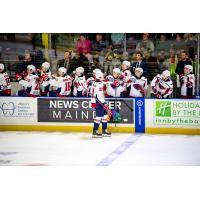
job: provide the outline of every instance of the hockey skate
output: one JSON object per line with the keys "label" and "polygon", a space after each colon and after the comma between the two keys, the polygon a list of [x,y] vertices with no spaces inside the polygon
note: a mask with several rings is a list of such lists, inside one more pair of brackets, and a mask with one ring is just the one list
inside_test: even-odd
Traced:
{"label": "hockey skate", "polygon": [[101,138],[102,136],[102,134],[98,132],[98,131],[93,129],[92,138]]}
{"label": "hockey skate", "polygon": [[105,137],[111,137],[111,133],[108,131],[106,130],[108,129],[103,129],[102,131],[102,135]]}

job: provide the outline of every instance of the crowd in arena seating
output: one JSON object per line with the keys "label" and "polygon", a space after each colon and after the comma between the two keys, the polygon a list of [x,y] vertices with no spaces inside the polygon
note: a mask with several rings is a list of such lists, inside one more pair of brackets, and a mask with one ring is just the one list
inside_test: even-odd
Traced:
{"label": "crowd in arena seating", "polygon": [[[21,86],[21,90],[15,94],[19,96],[40,96],[63,97],[73,96],[82,97],[89,97],[92,95],[90,88],[95,78],[95,70],[99,70],[103,72],[105,85],[105,95],[108,97],[145,97],[147,92],[147,88],[150,87],[152,95],[157,98],[168,98],[172,97],[173,89],[177,88],[177,97],[188,98],[195,98],[195,71],[194,66],[197,42],[194,34],[185,34],[182,39],[180,34],[176,34],[176,41],[172,43],[166,42],[166,34],[160,34],[159,41],[155,44],[148,33],[144,33],[141,41],[137,43],[134,52],[130,53],[125,51],[121,52],[115,48],[122,40],[116,40],[114,36],[111,38],[116,41],[111,45],[104,41],[102,34],[96,34],[95,40],[90,40],[86,34],[80,34],[79,38],[76,43],[74,50],[65,50],[63,59],[57,61],[57,71],[52,74],[51,64],[44,59],[42,52],[38,52],[37,56],[33,57],[30,52],[26,52],[23,59],[18,64],[18,71],[16,72],[15,79]],[[11,87],[9,81],[9,76],[5,69],[3,62],[0,63],[0,96],[11,96]],[[174,74],[170,68],[170,63],[176,63]],[[171,78],[176,74],[175,81]]]}

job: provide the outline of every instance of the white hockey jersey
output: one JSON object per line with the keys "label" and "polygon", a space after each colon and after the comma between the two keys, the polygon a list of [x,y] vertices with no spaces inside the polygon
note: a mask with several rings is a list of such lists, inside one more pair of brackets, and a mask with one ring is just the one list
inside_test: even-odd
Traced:
{"label": "white hockey jersey", "polygon": [[195,92],[195,78],[194,74],[187,74],[189,75],[184,75],[181,79],[180,77],[181,87],[181,96],[186,97],[190,97],[194,96]]}
{"label": "white hockey jersey", "polygon": [[51,91],[55,91],[59,89],[60,89],[60,90],[59,94],[65,96],[70,96],[71,94],[72,79],[68,74],[67,76],[61,77],[60,76],[50,79],[49,84],[50,82],[50,89]]}
{"label": "white hockey jersey", "polygon": [[159,74],[154,77],[154,78],[151,82],[151,84],[152,90],[155,96],[157,96],[157,98],[168,98],[171,94],[173,91],[173,81],[172,83],[171,79],[167,79],[166,81],[163,80],[161,75]]}
{"label": "white hockey jersey", "polygon": [[123,71],[122,69],[121,73],[120,78],[122,81],[122,87],[123,91],[127,91],[127,83],[130,78],[131,78],[131,74],[130,70],[127,70]]}
{"label": "white hockey jersey", "polygon": [[104,82],[102,81],[100,82],[93,82],[91,89],[92,94],[91,103],[98,103],[98,102],[102,104],[105,103],[104,87]]}
{"label": "white hockey jersey", "polygon": [[30,89],[29,95],[32,96],[38,96],[40,93],[39,78],[37,75],[33,74],[28,74],[25,78],[24,76],[24,80],[20,80],[19,82],[20,86],[21,84],[26,91],[29,87]]}
{"label": "white hockey jersey", "polygon": [[70,96],[71,94],[72,79],[69,75],[66,76],[61,78],[64,78],[60,81],[62,81],[61,86],[61,90],[60,94],[64,96]]}
{"label": "white hockey jersey", "polygon": [[92,96],[92,86],[95,80],[93,77],[89,77],[91,78],[88,78],[86,82],[87,90],[87,96]]}
{"label": "white hockey jersey", "polygon": [[127,87],[131,87],[130,88],[129,96],[132,97],[144,97],[148,86],[147,83],[147,79],[143,76],[139,78],[138,78],[134,76],[130,76],[132,77],[128,80],[127,85]]}
{"label": "white hockey jersey", "polygon": [[124,89],[123,86],[123,81],[118,78],[116,80],[112,75],[108,75],[105,80],[105,85],[106,89],[105,90],[107,96],[116,97],[120,97],[120,96]]}
{"label": "white hockey jersey", "polygon": [[43,94],[45,92],[45,88],[49,86],[50,84],[51,74],[50,70],[49,72],[41,72],[39,79],[40,79],[40,89]]}
{"label": "white hockey jersey", "polygon": [[12,90],[11,89],[11,87],[9,75],[8,76],[7,72],[2,72],[4,73],[0,73],[0,91]]}
{"label": "white hockey jersey", "polygon": [[87,89],[85,76],[82,76],[78,77],[80,76],[75,76],[74,83],[73,81],[74,86],[73,95],[76,96],[77,96],[77,93],[78,91],[83,93],[81,94],[84,95],[87,93]]}

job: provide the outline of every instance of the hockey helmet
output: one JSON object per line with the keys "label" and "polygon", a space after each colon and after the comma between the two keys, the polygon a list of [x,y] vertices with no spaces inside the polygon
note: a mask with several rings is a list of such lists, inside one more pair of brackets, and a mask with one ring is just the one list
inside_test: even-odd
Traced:
{"label": "hockey helmet", "polygon": [[28,65],[27,68],[27,70],[30,70],[34,72],[35,70],[36,72],[36,69],[34,65]]}
{"label": "hockey helmet", "polygon": [[0,63],[0,70],[3,71],[4,71],[5,67],[3,63]]}
{"label": "hockey helmet", "polygon": [[123,61],[122,65],[126,65],[128,69],[131,65],[130,62],[125,60],[126,61]]}
{"label": "hockey helmet", "polygon": [[45,62],[43,63],[42,64],[42,68],[47,69],[45,70],[49,70],[50,66],[50,63],[49,62]]}
{"label": "hockey helmet", "polygon": [[163,78],[167,78],[170,77],[170,72],[167,70],[166,70],[162,72],[162,76]]}
{"label": "hockey helmet", "polygon": [[93,74],[98,74],[96,73],[101,72],[101,70],[97,68],[93,70]]}
{"label": "hockey helmet", "polygon": [[185,65],[184,68],[189,69],[190,73],[191,71],[192,73],[193,69],[192,65]]}
{"label": "hockey helmet", "polygon": [[120,74],[120,69],[118,68],[114,68],[113,70],[113,74],[114,73]]}
{"label": "hockey helmet", "polygon": [[83,75],[84,71],[84,68],[83,67],[80,67],[76,68],[76,73],[82,73]]}
{"label": "hockey helmet", "polygon": [[95,79],[103,80],[104,76],[102,72],[100,71],[101,72],[97,72],[95,76],[97,78]]}
{"label": "hockey helmet", "polygon": [[142,75],[143,73],[143,69],[140,67],[136,68],[135,67],[135,71],[137,71],[141,73]]}
{"label": "hockey helmet", "polygon": [[58,69],[58,72],[65,74],[66,74],[67,70],[65,69],[67,68],[61,67]]}

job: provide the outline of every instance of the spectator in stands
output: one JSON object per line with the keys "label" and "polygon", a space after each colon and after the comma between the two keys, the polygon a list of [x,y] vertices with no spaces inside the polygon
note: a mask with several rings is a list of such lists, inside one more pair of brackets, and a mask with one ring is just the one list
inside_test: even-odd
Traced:
{"label": "spectator in stands", "polygon": [[30,53],[28,52],[26,52],[24,56],[24,60],[21,66],[20,73],[22,73],[26,71],[27,70],[27,66],[30,65],[34,65],[34,63]]}
{"label": "spectator in stands", "polygon": [[91,53],[91,41],[88,39],[87,39],[85,34],[80,34],[80,36],[76,44],[76,50],[81,56],[81,54],[87,57],[90,63],[93,63],[93,61]]}
{"label": "spectator in stands", "polygon": [[187,65],[192,65],[192,63],[188,56],[188,53],[186,51],[182,51],[180,57],[181,55],[180,59],[177,64],[175,72],[177,74],[180,76],[182,73],[183,75],[184,70],[184,66]]}
{"label": "spectator in stands", "polygon": [[157,44],[156,47],[157,56],[160,57],[164,56],[162,55],[169,56],[170,46],[171,48],[170,42],[168,41],[166,41],[166,36],[165,34],[161,34]]}
{"label": "spectator in stands", "polygon": [[196,51],[197,51],[197,42],[193,34],[189,33],[187,34],[185,34],[185,36],[186,48],[189,54],[189,57],[193,60],[194,60]]}
{"label": "spectator in stands", "polygon": [[22,69],[22,66],[24,62],[24,56],[22,55],[18,55],[18,61],[17,62],[13,64],[14,70],[12,67],[12,71],[15,71],[15,73],[20,73]]}
{"label": "spectator in stands", "polygon": [[101,34],[96,34],[96,38],[95,39],[92,43],[92,50],[98,52],[100,52],[106,48],[106,44],[103,40],[103,35]]}
{"label": "spectator in stands", "polygon": [[63,67],[66,68],[68,76],[69,75],[73,72],[74,69],[75,71],[76,65],[74,68],[75,62],[76,61],[71,58],[71,53],[73,53],[69,50],[66,50],[64,54],[64,58],[60,60],[58,60],[57,64],[57,68]]}
{"label": "spectator in stands", "polygon": [[121,63],[118,57],[118,55],[113,53],[114,52],[111,52],[107,53],[105,62],[104,63],[103,70],[102,70],[106,76],[111,74],[113,73],[113,69],[116,67],[120,67],[121,65]]}
{"label": "spectator in stands", "polygon": [[2,53],[0,51],[0,63],[1,63],[5,64],[4,63],[2,56]]}
{"label": "spectator in stands", "polygon": [[113,33],[112,32],[111,37],[112,44],[115,49],[120,48],[123,46],[124,41],[125,37],[125,34],[123,33]]}
{"label": "spectator in stands", "polygon": [[186,44],[184,40],[182,38],[180,34],[176,34],[176,39],[173,45],[175,50],[176,54],[180,54],[180,52],[186,49]]}
{"label": "spectator in stands", "polygon": [[133,63],[131,69],[131,73],[134,74],[135,68],[138,68],[139,67],[143,69],[143,76],[147,77],[146,76],[147,74],[147,70],[148,66],[147,63],[142,60],[143,58],[143,54],[142,53],[138,51],[137,53],[136,51],[136,62]]}
{"label": "spectator in stands", "polygon": [[44,57],[44,55],[42,49],[37,49],[34,53],[34,58],[33,56],[34,60],[34,61],[36,69],[40,69],[42,65],[42,63],[44,63],[46,61]]}
{"label": "spectator in stands", "polygon": [[78,66],[79,68],[80,66],[84,68],[84,70],[86,78],[87,78],[91,75],[89,74],[88,73],[90,64],[87,57],[86,56],[82,54],[76,53],[74,57],[72,59],[72,63],[69,70],[69,75],[74,76],[74,72]]}
{"label": "spectator in stands", "polygon": [[142,41],[138,43],[136,47],[136,51],[140,51],[141,53],[145,54],[150,51],[151,52],[153,52],[155,48],[153,43],[150,39],[149,41],[149,35],[148,33],[144,33],[143,36],[143,37]]}

